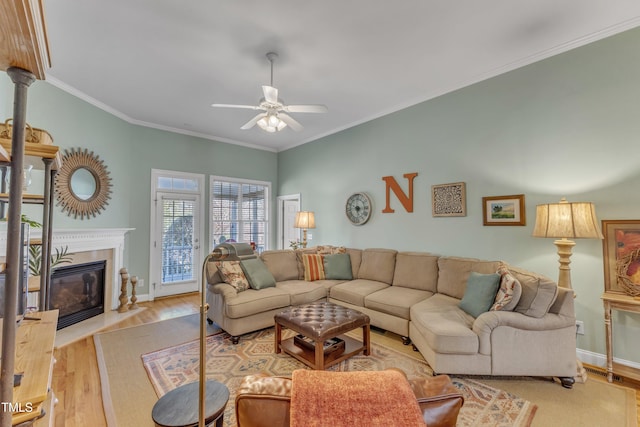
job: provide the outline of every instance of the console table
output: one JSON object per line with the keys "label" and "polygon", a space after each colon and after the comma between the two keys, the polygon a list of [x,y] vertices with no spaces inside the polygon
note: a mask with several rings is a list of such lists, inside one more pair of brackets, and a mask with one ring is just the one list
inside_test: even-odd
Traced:
{"label": "console table", "polygon": [[611,318],[612,310],[618,310],[637,313],[640,313],[640,300],[628,295],[610,292],[604,292],[601,297],[604,303],[606,338],[607,376],[608,381],[612,382],[614,372],[629,378],[640,381],[640,370],[635,368],[620,364],[613,361],[613,327]]}
{"label": "console table", "polygon": [[[20,385],[13,388],[13,401],[14,405],[11,422],[12,426],[35,421],[33,425],[38,427],[53,425],[53,406],[56,402],[56,398],[52,395],[51,385],[54,360],[54,346],[58,316],[58,310],[31,313],[23,320],[17,329],[15,367],[15,372],[24,374],[21,381]],[[0,325],[5,320],[0,319]]]}

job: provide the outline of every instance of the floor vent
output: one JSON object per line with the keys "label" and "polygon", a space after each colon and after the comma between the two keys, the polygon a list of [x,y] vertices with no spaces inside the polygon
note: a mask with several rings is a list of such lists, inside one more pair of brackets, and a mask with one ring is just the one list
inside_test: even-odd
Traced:
{"label": "floor vent", "polygon": [[[599,376],[607,378],[607,373],[605,369],[594,367],[588,366],[584,366],[584,369],[590,374]],[[621,376],[614,374],[613,377],[613,382],[623,382],[623,378]]]}

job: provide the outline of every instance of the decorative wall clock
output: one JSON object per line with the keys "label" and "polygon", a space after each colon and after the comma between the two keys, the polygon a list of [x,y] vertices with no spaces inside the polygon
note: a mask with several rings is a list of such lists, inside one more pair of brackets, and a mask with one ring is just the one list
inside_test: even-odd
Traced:
{"label": "decorative wall clock", "polygon": [[367,194],[359,192],[353,194],[347,199],[345,208],[347,217],[352,224],[357,225],[363,225],[369,220],[372,211],[371,206],[372,204],[370,199]]}

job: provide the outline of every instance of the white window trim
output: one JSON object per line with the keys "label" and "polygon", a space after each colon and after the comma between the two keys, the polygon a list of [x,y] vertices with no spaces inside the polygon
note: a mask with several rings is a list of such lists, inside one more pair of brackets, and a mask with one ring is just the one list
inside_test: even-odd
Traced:
{"label": "white window trim", "polygon": [[[199,228],[200,226],[199,240],[202,244],[206,235],[205,224],[205,205],[209,205],[203,200],[206,200],[205,175],[201,174],[186,172],[156,169],[151,169],[150,209],[149,250],[149,272],[148,277],[151,278],[155,277],[153,273],[155,267],[154,262],[154,246],[156,233],[155,214],[156,196],[158,192],[170,193],[197,194],[200,196],[200,215]],[[184,178],[195,179],[198,183],[198,190],[187,190],[159,189],[157,185],[159,176],[169,176],[179,178]],[[149,298],[152,302],[155,297],[155,289],[153,280],[150,280],[149,287]]]}
{"label": "white window trim", "polygon": [[272,187],[271,183],[272,182],[223,176],[211,175],[209,177],[208,202],[209,232],[208,230],[209,251],[213,251],[214,247],[212,232],[214,228],[214,222],[212,212],[212,190],[214,181],[222,181],[231,183],[260,185],[267,187],[267,192],[265,214],[265,220],[266,224],[265,233],[265,250],[270,249],[270,229],[272,225],[271,222],[271,201]]}

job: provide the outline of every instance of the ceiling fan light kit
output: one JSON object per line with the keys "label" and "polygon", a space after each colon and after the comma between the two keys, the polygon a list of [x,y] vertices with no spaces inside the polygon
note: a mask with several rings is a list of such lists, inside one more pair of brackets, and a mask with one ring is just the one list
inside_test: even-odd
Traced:
{"label": "ceiling fan light kit", "polygon": [[257,121],[257,125],[262,129],[270,133],[280,131],[288,125],[278,117],[276,112],[275,114],[268,115],[264,116]]}
{"label": "ceiling fan light kit", "polygon": [[223,104],[213,103],[212,107],[234,108],[245,109],[260,110],[264,111],[255,116],[241,127],[242,130],[247,130],[253,128],[257,123],[258,127],[269,133],[274,133],[289,127],[295,131],[299,131],[303,129],[302,125],[286,113],[326,113],[329,109],[323,105],[286,105],[278,97],[278,89],[273,86],[273,64],[278,55],[274,52],[270,52],[265,55],[271,64],[271,77],[269,86],[265,85],[262,88],[264,97],[261,100],[258,106],[230,104]]}

